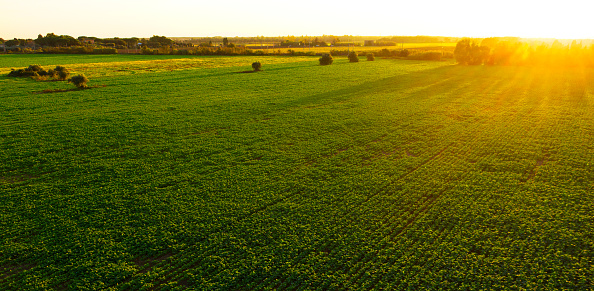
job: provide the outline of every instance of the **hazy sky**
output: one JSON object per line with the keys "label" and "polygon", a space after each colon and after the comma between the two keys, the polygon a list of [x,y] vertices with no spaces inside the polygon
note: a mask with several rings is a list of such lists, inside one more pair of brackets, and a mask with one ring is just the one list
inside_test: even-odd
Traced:
{"label": "hazy sky", "polygon": [[382,1],[349,1],[299,0],[295,1],[267,0],[218,0],[200,1],[178,0],[86,0],[0,0],[0,37],[5,39],[20,38],[36,38],[38,34],[55,33],[59,35],[109,37],[149,37],[153,35],[175,36],[242,36],[329,35],[406,35],[463,36],[478,37],[505,36],[568,38],[594,38],[594,20],[590,17],[591,9],[589,2],[572,0],[560,1],[543,0],[539,1],[507,0],[491,1],[470,0]]}

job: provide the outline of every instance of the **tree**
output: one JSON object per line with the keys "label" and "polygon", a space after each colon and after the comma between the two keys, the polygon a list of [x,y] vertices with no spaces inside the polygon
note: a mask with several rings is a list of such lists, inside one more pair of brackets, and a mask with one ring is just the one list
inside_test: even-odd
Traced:
{"label": "tree", "polygon": [[454,51],[454,56],[456,60],[459,64],[468,65],[480,65],[484,63],[489,58],[490,52],[490,48],[486,46],[479,46],[473,41],[467,38],[465,38],[458,42]]}
{"label": "tree", "polygon": [[229,42],[227,37],[226,37],[224,38],[223,39],[223,44],[226,48],[228,46]]}
{"label": "tree", "polygon": [[86,88],[87,86],[88,79],[84,74],[80,74],[76,76],[71,77],[73,78],[68,79],[68,82],[74,84],[76,87],[81,88]]}
{"label": "tree", "polygon": [[70,74],[70,73],[67,68],[66,68],[62,66],[56,66],[56,67],[54,70],[56,73],[58,77],[58,80],[66,80]]}
{"label": "tree", "polygon": [[367,61],[374,61],[375,59],[375,57],[373,53],[369,53],[365,56],[367,57]]}
{"label": "tree", "polygon": [[164,36],[159,36],[153,35],[148,41],[148,46],[151,47],[155,48],[169,46],[173,44],[175,42],[174,41]]}
{"label": "tree", "polygon": [[331,65],[333,63],[333,59],[331,55],[329,54],[323,54],[321,58],[319,59],[320,65]]}
{"label": "tree", "polygon": [[348,54],[349,63],[350,62],[359,62],[358,54],[354,51],[353,51]]}
{"label": "tree", "polygon": [[470,52],[469,53],[470,47],[470,39],[465,38],[465,39],[460,40],[456,45],[454,52],[454,56],[456,60],[459,64],[467,64]]}
{"label": "tree", "polygon": [[15,38],[13,40],[9,40],[5,42],[6,46],[12,47],[13,46],[19,46],[21,44],[20,40],[19,40]]}
{"label": "tree", "polygon": [[260,71],[262,66],[260,62],[258,61],[253,63],[252,62],[252,67],[254,70],[255,71]]}
{"label": "tree", "polygon": [[36,40],[35,41],[36,44],[40,46],[48,46],[52,47],[61,46],[76,46],[80,45],[80,41],[68,35],[62,35],[58,36],[53,33],[49,33],[44,37],[40,34]]}

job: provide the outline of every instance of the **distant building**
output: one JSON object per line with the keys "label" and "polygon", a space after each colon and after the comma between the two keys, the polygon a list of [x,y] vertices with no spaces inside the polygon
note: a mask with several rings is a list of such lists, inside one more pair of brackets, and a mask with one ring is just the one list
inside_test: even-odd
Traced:
{"label": "distant building", "polygon": [[364,42],[364,46],[373,46],[375,45],[375,41],[373,40],[365,40]]}
{"label": "distant building", "polygon": [[95,42],[95,40],[91,38],[83,38],[80,40],[82,43],[89,44],[94,44]]}

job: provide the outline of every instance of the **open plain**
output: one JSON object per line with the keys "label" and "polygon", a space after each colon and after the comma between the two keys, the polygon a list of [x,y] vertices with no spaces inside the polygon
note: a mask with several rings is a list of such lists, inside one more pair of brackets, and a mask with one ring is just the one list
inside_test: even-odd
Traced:
{"label": "open plain", "polygon": [[[594,84],[594,69],[496,66],[461,66],[446,62],[381,59],[351,63],[337,56],[331,66],[320,66],[316,57],[261,57],[0,55],[0,290],[186,290],[416,290],[427,289],[594,290]],[[89,77],[91,89],[49,93],[42,91],[72,88],[65,82],[45,82],[5,77],[9,70],[33,64],[49,68],[60,65]],[[262,72],[246,73],[254,61],[262,62]]]}

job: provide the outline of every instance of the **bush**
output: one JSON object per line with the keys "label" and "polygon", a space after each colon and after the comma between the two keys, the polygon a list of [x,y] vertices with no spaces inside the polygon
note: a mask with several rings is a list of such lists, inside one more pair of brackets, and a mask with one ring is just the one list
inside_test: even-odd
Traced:
{"label": "bush", "polygon": [[399,56],[402,57],[408,57],[410,55],[410,51],[406,49],[403,49],[405,50],[401,50],[399,53]]}
{"label": "bush", "polygon": [[40,67],[42,66],[36,65],[31,65],[25,70],[30,71],[39,72],[44,70]]}
{"label": "bush", "polygon": [[31,77],[39,73],[31,71],[26,71],[25,69],[21,69],[15,70],[16,69],[11,69],[11,72],[7,75],[10,77]]}
{"label": "bush", "polygon": [[383,48],[385,49],[380,50],[378,53],[379,56],[384,57],[389,57],[391,54],[390,50]]}
{"label": "bush", "polygon": [[367,61],[374,61],[375,59],[375,57],[373,53],[368,53],[366,57],[367,57]]}
{"label": "bush", "polygon": [[262,66],[260,62],[258,61],[253,63],[252,62],[252,67],[254,70],[255,71],[260,71]]}
{"label": "bush", "polygon": [[54,70],[56,73],[58,77],[57,79],[60,80],[67,80],[68,76],[69,78],[70,73],[67,68],[60,66],[56,66],[56,67]]}
{"label": "bush", "polygon": [[441,51],[428,51],[426,52],[422,52],[414,54],[408,57],[408,59],[419,60],[441,61],[443,54]]}
{"label": "bush", "polygon": [[48,75],[48,71],[47,73],[41,66],[37,65],[30,65],[29,67],[22,69],[14,70],[16,69],[11,69],[11,72],[7,75],[10,77],[37,77],[44,76]]}
{"label": "bush", "polygon": [[58,72],[53,69],[51,69],[47,71],[47,76],[49,76],[51,78],[57,78],[58,76]]}
{"label": "bush", "polygon": [[486,62],[491,63],[489,59],[490,52],[490,48],[486,46],[480,46],[475,42],[469,39],[463,39],[458,42],[454,51],[454,56],[456,60],[459,64],[466,65],[481,65]]}
{"label": "bush", "polygon": [[354,51],[353,51],[348,54],[349,63],[350,62],[359,62],[359,59],[357,53]]}
{"label": "bush", "polygon": [[329,54],[323,54],[321,58],[319,59],[320,65],[331,65],[333,61],[333,59],[331,55]]}
{"label": "bush", "polygon": [[76,87],[81,88],[86,88],[87,86],[88,79],[84,74],[80,74],[78,75],[71,77],[73,78],[68,79],[68,82],[74,84]]}
{"label": "bush", "polygon": [[31,77],[34,79],[39,81],[44,80],[51,78],[59,80],[65,80],[69,77],[70,73],[67,68],[60,66],[56,66],[56,68],[45,71],[41,66],[37,65],[30,65],[29,67],[22,69],[14,70],[16,69],[11,69],[11,72],[7,75],[10,77]]}

